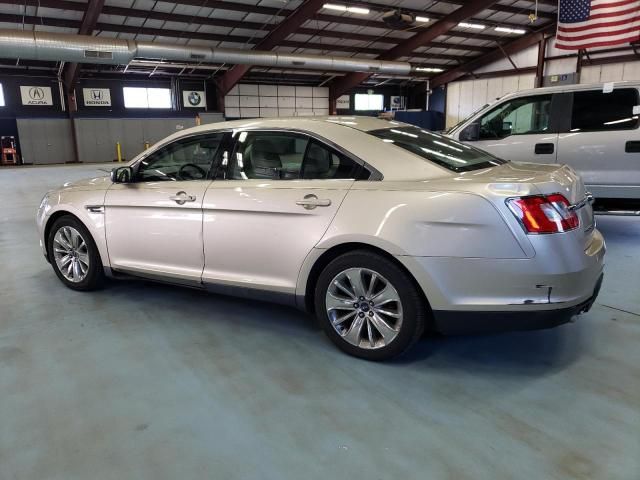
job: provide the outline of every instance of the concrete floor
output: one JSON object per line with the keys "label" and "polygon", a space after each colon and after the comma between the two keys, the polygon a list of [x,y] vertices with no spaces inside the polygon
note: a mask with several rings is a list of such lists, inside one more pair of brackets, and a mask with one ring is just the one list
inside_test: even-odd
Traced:
{"label": "concrete floor", "polygon": [[41,255],[33,219],[43,192],[66,181],[95,174],[96,166],[0,169],[0,479],[275,479],[583,479],[640,479],[640,220],[602,217],[598,223],[608,242],[608,265],[602,292],[592,311],[575,322],[553,330],[487,336],[423,339],[407,358],[388,364],[369,363],[342,355],[296,310],[137,281],[116,283],[97,293],[77,293],[63,287]]}

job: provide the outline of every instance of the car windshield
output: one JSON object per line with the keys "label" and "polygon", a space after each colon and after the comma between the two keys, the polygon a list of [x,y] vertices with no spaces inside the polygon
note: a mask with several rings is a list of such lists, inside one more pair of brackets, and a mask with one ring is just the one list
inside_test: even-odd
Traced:
{"label": "car windshield", "polygon": [[390,143],[455,172],[461,172],[482,169],[506,163],[506,161],[493,156],[491,154],[440,135],[435,134],[417,127],[407,126],[395,128],[387,128],[367,132],[385,142]]}

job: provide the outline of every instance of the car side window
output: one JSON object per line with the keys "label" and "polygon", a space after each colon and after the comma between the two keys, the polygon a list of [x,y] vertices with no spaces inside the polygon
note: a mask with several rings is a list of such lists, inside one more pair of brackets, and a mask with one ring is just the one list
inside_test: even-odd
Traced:
{"label": "car side window", "polygon": [[360,178],[361,165],[349,158],[335,151],[316,141],[311,141],[306,153],[303,165],[302,176],[303,179],[351,179]]}
{"label": "car side window", "polygon": [[549,130],[551,103],[552,95],[537,95],[535,96],[518,98],[504,103],[491,110],[480,119],[479,140],[499,139],[514,135],[545,133]]}
{"label": "car side window", "polygon": [[621,88],[604,94],[603,90],[574,92],[573,97],[573,106],[571,120],[571,131],[602,131],[632,129],[637,128],[639,124],[639,116],[633,113],[634,107],[639,105],[638,91],[634,88]]}
{"label": "car side window", "polygon": [[258,179],[273,179],[284,180],[299,179],[305,154],[309,140],[306,136],[291,132],[269,132],[249,131],[239,133],[236,147],[231,166],[229,178],[237,180]]}
{"label": "car side window", "polygon": [[219,147],[224,137],[224,132],[220,132],[179,139],[167,145],[145,158],[140,162],[136,176],[136,181],[140,182],[159,181],[173,181],[200,180],[207,179]]}

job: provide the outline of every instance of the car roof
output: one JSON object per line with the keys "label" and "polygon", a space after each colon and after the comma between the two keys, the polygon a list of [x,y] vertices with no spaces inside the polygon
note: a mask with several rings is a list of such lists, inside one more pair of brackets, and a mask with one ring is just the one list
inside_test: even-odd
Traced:
{"label": "car roof", "polygon": [[312,132],[320,132],[327,124],[343,126],[365,132],[376,130],[410,125],[401,122],[379,119],[374,117],[360,116],[316,116],[312,117],[289,117],[245,119],[205,124],[187,129],[171,136],[174,138],[215,130],[268,128],[287,129],[306,130]]}
{"label": "car roof", "polygon": [[522,90],[505,95],[503,97],[499,97],[500,100],[511,97],[522,96],[533,94],[537,95],[541,94],[545,94],[577,91],[588,90],[603,89],[605,85],[611,85],[615,88],[628,87],[636,87],[640,86],[640,82],[636,81],[618,81],[616,82],[603,82],[599,83],[577,84],[563,85]]}

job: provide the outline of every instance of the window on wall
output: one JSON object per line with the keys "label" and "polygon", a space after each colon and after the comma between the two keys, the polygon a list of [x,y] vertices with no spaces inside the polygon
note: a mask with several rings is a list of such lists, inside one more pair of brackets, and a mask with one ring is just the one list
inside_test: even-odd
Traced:
{"label": "window on wall", "polygon": [[0,84],[0,107],[4,107],[5,105],[5,101],[4,97],[3,88],[2,84]]}
{"label": "window on wall", "polygon": [[165,109],[172,108],[171,93],[169,88],[156,88],[134,87],[123,87],[123,91],[125,108],[144,108],[142,109],[152,108]]}
{"label": "window on wall", "polygon": [[378,111],[383,110],[383,106],[384,96],[381,94],[355,94],[355,110],[374,110]]}

